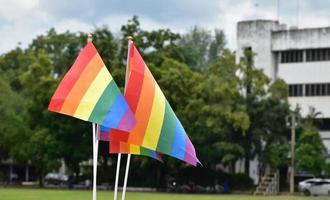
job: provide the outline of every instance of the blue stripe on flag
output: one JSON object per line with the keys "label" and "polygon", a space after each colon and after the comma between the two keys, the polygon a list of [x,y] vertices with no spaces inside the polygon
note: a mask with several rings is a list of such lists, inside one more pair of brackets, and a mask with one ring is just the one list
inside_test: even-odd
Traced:
{"label": "blue stripe on flag", "polygon": [[172,149],[170,155],[182,160],[184,159],[185,153],[186,139],[186,135],[184,129],[178,119],[176,117],[175,134]]}
{"label": "blue stripe on flag", "polygon": [[121,95],[119,95],[116,99],[109,111],[102,124],[104,125],[106,124],[108,128],[117,128],[121,120],[126,112],[128,108],[128,106],[123,96]]}

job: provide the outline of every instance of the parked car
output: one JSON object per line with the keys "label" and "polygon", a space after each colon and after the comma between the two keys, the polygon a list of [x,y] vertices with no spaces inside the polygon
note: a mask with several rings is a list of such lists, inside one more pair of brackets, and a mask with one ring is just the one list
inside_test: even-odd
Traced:
{"label": "parked car", "polygon": [[298,188],[305,196],[309,196],[311,195],[315,196],[322,195],[330,195],[330,179],[324,179],[312,178],[314,179],[309,179],[299,182]]}
{"label": "parked car", "polygon": [[62,186],[66,185],[66,184],[68,180],[68,176],[66,175],[61,174],[57,173],[48,173],[45,177],[44,179],[46,184],[49,185],[62,185]]}

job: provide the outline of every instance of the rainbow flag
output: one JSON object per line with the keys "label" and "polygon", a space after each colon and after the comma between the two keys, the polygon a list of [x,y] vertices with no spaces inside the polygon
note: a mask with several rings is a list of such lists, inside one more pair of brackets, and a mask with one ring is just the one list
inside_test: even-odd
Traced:
{"label": "rainbow flag", "polygon": [[135,46],[131,44],[129,56],[129,77],[127,81],[127,86],[125,92],[125,97],[136,118],[137,122],[134,128],[129,132],[124,132],[111,129],[110,132],[110,153],[135,153],[133,149],[126,148],[115,142],[123,142],[136,145],[154,151],[169,155],[184,161],[192,165],[196,166],[199,162],[196,156],[194,147],[179,120],[172,109],[141,56]]}
{"label": "rainbow flag", "polygon": [[111,132],[111,136],[110,137],[109,129],[105,127],[101,126],[100,129],[99,136],[98,134],[98,139],[102,141],[108,141],[109,143],[109,152],[112,154],[116,154],[120,153],[127,154],[142,155],[150,157],[158,160],[162,162],[164,161],[159,153],[143,147],[123,142],[112,142],[113,137],[116,141],[120,140],[124,140],[125,137],[121,139],[119,139],[122,135],[123,132],[126,136],[126,132],[124,132],[117,130]]}
{"label": "rainbow flag", "polygon": [[80,53],[73,65],[65,75],[62,81],[61,81],[51,99],[48,110],[81,119],[87,121],[96,123],[109,128],[114,128],[125,131],[129,131],[134,127],[135,123],[134,115],[120,91],[92,42],[89,42]]}
{"label": "rainbow flag", "polygon": [[120,153],[125,154],[142,155],[151,157],[152,158],[156,159],[161,162],[163,162],[163,160],[160,154],[161,153],[156,152],[146,148],[140,146],[122,142],[114,142],[110,141],[109,144],[109,150],[110,154],[116,154]]}

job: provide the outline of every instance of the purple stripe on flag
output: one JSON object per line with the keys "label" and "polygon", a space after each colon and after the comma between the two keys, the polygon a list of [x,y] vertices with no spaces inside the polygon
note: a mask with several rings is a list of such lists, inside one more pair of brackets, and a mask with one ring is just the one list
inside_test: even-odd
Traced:
{"label": "purple stripe on flag", "polygon": [[186,145],[185,156],[184,160],[189,163],[195,166],[196,166],[197,162],[197,159],[194,147],[191,142],[188,136],[186,134]]}
{"label": "purple stripe on flag", "polygon": [[99,140],[104,141],[109,141],[110,137],[109,132],[109,128],[102,126],[100,126],[100,129]]}
{"label": "purple stripe on flag", "polygon": [[125,130],[125,128],[130,127],[130,129],[126,131],[128,132],[131,131],[134,127],[134,126],[136,123],[135,117],[134,115],[128,107],[126,111],[126,112],[120,122],[118,126],[118,129],[121,130]]}

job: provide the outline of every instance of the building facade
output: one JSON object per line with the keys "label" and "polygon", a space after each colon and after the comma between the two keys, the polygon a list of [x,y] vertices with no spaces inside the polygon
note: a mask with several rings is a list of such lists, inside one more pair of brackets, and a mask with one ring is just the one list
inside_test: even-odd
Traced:
{"label": "building facade", "polygon": [[[296,27],[287,28],[287,26],[279,23],[278,21],[268,20],[255,20],[251,21],[242,21],[237,24],[237,44],[236,59],[237,63],[243,56],[244,49],[249,48],[255,53],[254,62],[255,67],[262,69],[267,76],[274,80],[281,77],[289,86],[289,102],[292,109],[299,105],[302,115],[305,116],[311,112],[313,108],[322,114],[315,116],[323,121],[320,130],[320,134],[327,149],[330,150],[330,27],[311,28],[299,29]],[[257,176],[257,166],[255,162],[251,162],[250,174],[252,178]],[[242,168],[238,163],[237,167]]]}

